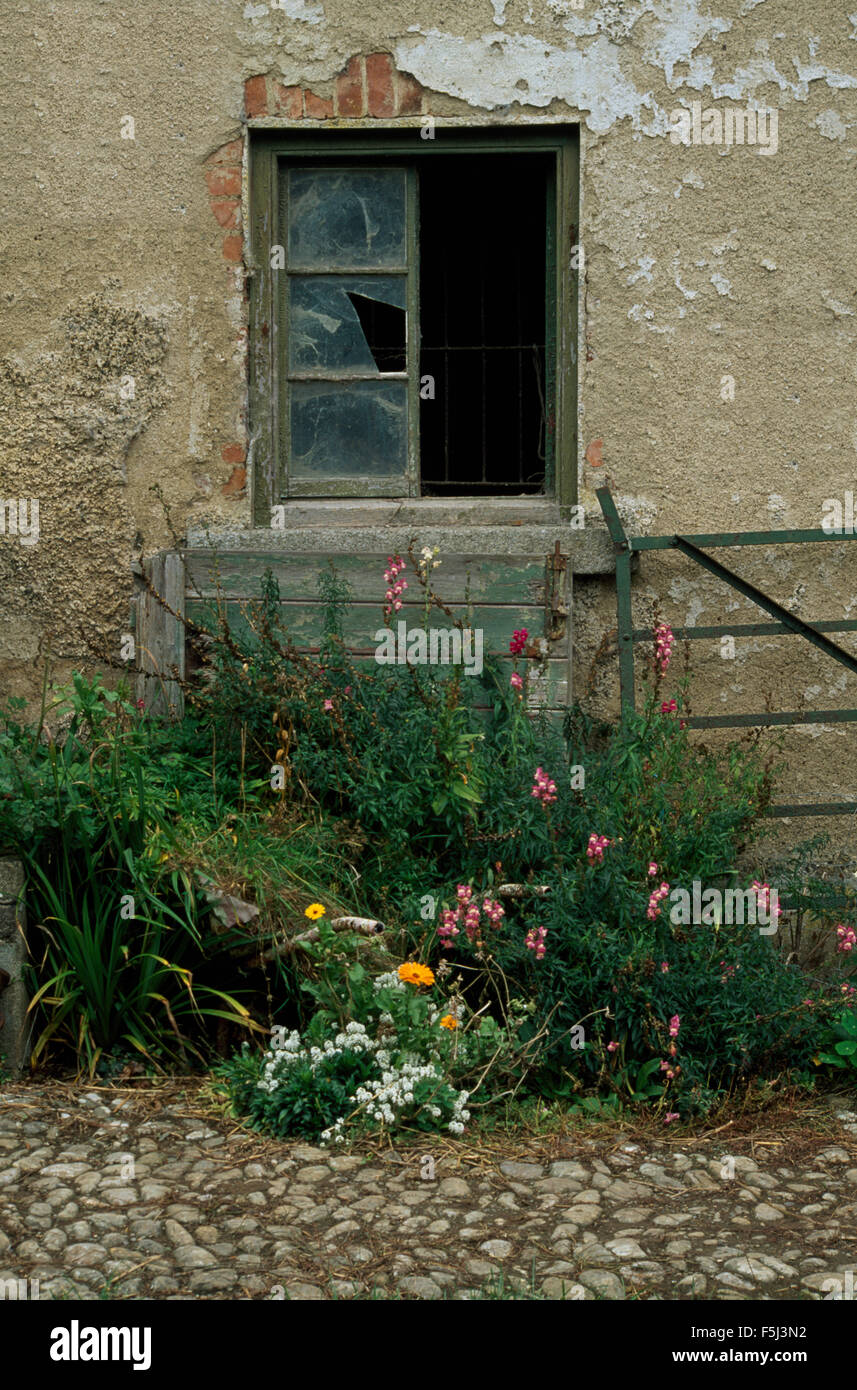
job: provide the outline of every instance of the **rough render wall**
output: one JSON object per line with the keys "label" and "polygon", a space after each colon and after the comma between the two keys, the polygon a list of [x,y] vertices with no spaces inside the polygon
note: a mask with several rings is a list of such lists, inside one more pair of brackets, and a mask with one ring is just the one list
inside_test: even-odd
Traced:
{"label": "rough render wall", "polygon": [[[854,486],[857,439],[855,153],[857,149],[857,14],[842,0],[476,0],[468,6],[398,0],[381,6],[346,0],[188,0],[119,6],[114,0],[17,0],[3,19],[4,68],[3,359],[0,369],[0,498],[39,497],[42,535],[34,548],[0,535],[0,657],[3,689],[33,694],[48,647],[63,672],[100,647],[114,652],[125,621],[131,559],[170,542],[190,522],[239,523],[250,515],[246,479],[246,305],[241,243],[240,160],[247,114],[338,120],[387,106],[482,120],[562,118],[582,123],[581,498],[597,516],[592,488],[608,479],[632,530],[660,532],[820,525],[823,500]],[[695,644],[697,712],[759,708],[769,690],[777,706],[853,704],[853,681],[797,639],[750,639],[728,663],[713,642]],[[807,617],[854,613],[853,542],[805,552],[745,551],[733,564]],[[642,617],[651,598],[675,624],[758,617],[677,556],[644,557],[635,585]],[[752,103],[779,109],[778,151],[672,143],[669,113],[696,100],[724,109]],[[791,790],[855,795],[853,735],[848,726],[790,731]],[[614,615],[611,584],[589,579],[575,588],[580,683],[604,709],[615,705],[616,661],[589,662]],[[398,72],[393,96],[383,97],[386,53]],[[134,377],[134,399],[123,399],[120,382]]]}

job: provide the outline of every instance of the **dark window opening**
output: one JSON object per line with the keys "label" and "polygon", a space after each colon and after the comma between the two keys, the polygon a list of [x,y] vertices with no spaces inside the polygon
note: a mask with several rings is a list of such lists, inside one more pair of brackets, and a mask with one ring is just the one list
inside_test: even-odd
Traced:
{"label": "dark window opening", "polygon": [[549,160],[505,154],[478,158],[438,156],[422,165],[419,178],[420,257],[420,378],[433,378],[420,400],[420,486],[424,495],[519,495],[545,492],[548,420],[546,366],[546,245]]}
{"label": "dark window opening", "polygon": [[358,317],[366,341],[379,372],[404,372],[406,368],[406,313],[404,309],[360,293],[348,291],[348,297]]}

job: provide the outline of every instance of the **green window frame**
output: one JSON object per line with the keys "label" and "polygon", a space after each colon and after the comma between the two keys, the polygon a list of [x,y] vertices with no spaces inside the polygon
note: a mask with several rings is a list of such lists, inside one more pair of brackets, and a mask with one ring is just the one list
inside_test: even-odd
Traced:
{"label": "green window frame", "polygon": [[[250,412],[253,447],[253,524],[269,527],[272,508],[293,498],[419,497],[419,234],[416,184],[419,161],[440,154],[537,154],[550,156],[546,249],[545,326],[546,471],[544,497],[555,499],[564,515],[576,502],[577,467],[576,408],[577,347],[578,127],[562,125],[480,129],[435,125],[434,139],[422,139],[420,127],[342,130],[252,129],[250,151]],[[297,206],[309,176],[320,182],[337,175],[357,181],[373,171],[402,176],[405,258],[362,256],[359,264],[306,250],[306,239],[290,237],[290,201]],[[324,307],[372,276],[406,312],[405,371],[382,372],[357,360],[335,363],[301,360],[300,312],[309,312],[313,293]],[[366,418],[381,397],[387,397],[383,414],[395,430],[403,466],[394,472],[344,470],[339,474],[303,464],[301,451],[313,430],[303,431],[303,415],[323,418],[320,405],[313,416],[313,402],[332,392],[347,394],[355,423]],[[510,218],[514,215],[514,187],[509,190]],[[401,419],[400,401],[405,400],[405,424]],[[397,179],[386,177],[386,188],[392,189]]]}

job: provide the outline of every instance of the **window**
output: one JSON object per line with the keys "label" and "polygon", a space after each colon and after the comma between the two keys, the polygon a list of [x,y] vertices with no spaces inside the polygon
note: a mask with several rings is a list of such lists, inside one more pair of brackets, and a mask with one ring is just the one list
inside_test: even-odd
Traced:
{"label": "window", "polygon": [[253,432],[256,443],[257,522],[267,523],[269,507],[290,497],[552,497],[565,507],[574,503],[574,297],[576,165],[574,132],[551,127],[516,132],[435,130],[435,140],[421,140],[418,127],[398,132],[259,134],[252,151],[254,286],[252,300]]}

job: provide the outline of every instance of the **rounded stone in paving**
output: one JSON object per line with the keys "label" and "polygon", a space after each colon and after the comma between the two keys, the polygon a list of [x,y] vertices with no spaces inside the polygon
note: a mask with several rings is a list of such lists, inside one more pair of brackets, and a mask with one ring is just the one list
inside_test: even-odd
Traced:
{"label": "rounded stone in paving", "polygon": [[773,1282],[776,1278],[776,1273],[760,1260],[751,1256],[739,1256],[726,1261],[726,1269],[752,1280],[757,1283],[764,1283]]}
{"label": "rounded stone in paving", "polygon": [[66,1259],[74,1265],[85,1267],[100,1265],[107,1257],[107,1252],[103,1246],[92,1243],[77,1243],[67,1247],[65,1254]]}
{"label": "rounded stone in paving", "polygon": [[582,1271],[579,1277],[579,1283],[600,1297],[607,1299],[623,1299],[625,1290],[622,1282],[616,1274],[603,1268],[590,1268]]}
{"label": "rounded stone in paving", "polygon": [[576,1160],[558,1160],[550,1164],[549,1173],[550,1177],[559,1178],[570,1178],[586,1182],[590,1176],[590,1170]]}
{"label": "rounded stone in paving", "polygon": [[187,1246],[195,1244],[194,1238],[181,1223],[172,1218],[168,1218],[163,1225],[167,1236],[173,1245],[178,1246]]}
{"label": "rounded stone in paving", "polygon": [[752,1257],[753,1261],[760,1261],[778,1274],[785,1277],[797,1277],[797,1271],[795,1267],[766,1252],[753,1252]]}
{"label": "rounded stone in paving", "polygon": [[200,1247],[192,1246],[180,1246],[176,1251],[175,1260],[183,1269],[196,1269],[209,1268],[217,1265],[217,1259],[211,1252]]}
{"label": "rounded stone in paving", "polygon": [[600,1207],[593,1204],[571,1206],[563,1212],[564,1221],[578,1225],[588,1225],[598,1220],[602,1214]]}
{"label": "rounded stone in paving", "polygon": [[550,1276],[541,1283],[541,1292],[548,1298],[554,1300],[566,1300],[581,1301],[586,1299],[587,1289],[579,1281],[565,1279],[555,1276]]}
{"label": "rounded stone in paving", "polygon": [[126,1187],[119,1187],[115,1188],[108,1188],[103,1191],[103,1199],[112,1205],[123,1207],[132,1205],[137,1203],[141,1200],[138,1194],[134,1189]]}
{"label": "rounded stone in paving", "polygon": [[220,1269],[195,1273],[190,1277],[190,1287],[193,1292],[202,1293],[218,1291],[233,1287],[239,1277],[236,1271]]}
{"label": "rounded stone in paving", "polygon": [[624,1239],[626,1240],[615,1240],[606,1242],[607,1248],[611,1250],[616,1256],[622,1259],[646,1259],[645,1252],[635,1240]]}
{"label": "rounded stone in paving", "polygon": [[463,1179],[456,1177],[448,1177],[441,1180],[437,1187],[437,1191],[444,1196],[449,1197],[468,1197],[471,1193],[468,1185]]}
{"label": "rounded stone in paving", "polygon": [[592,1242],[579,1247],[576,1254],[582,1267],[595,1268],[612,1265],[618,1263],[618,1256],[599,1242]]}
{"label": "rounded stone in paving", "polygon": [[401,1291],[412,1295],[418,1298],[428,1300],[435,1300],[442,1297],[442,1288],[431,1279],[421,1276],[407,1276],[399,1281],[398,1286]]}
{"label": "rounded stone in paving", "polygon": [[784,1213],[765,1203],[759,1203],[754,1210],[754,1215],[757,1220],[768,1222],[779,1221],[783,1219]]}
{"label": "rounded stone in paving", "polygon": [[705,1293],[707,1286],[707,1280],[705,1274],[698,1272],[694,1272],[681,1278],[676,1285],[675,1288],[691,1295],[700,1296]]}
{"label": "rounded stone in paving", "polygon": [[480,1244],[479,1249],[488,1255],[495,1258],[502,1259],[506,1258],[512,1253],[513,1247],[509,1241],[502,1239],[490,1239]]}
{"label": "rounded stone in paving", "polygon": [[[542,1177],[544,1172],[542,1165],[531,1163],[512,1161],[505,1161],[500,1164],[500,1171],[506,1176],[517,1179],[536,1179]],[[555,1176],[564,1176],[561,1174],[551,1174]]]}

